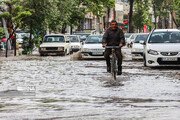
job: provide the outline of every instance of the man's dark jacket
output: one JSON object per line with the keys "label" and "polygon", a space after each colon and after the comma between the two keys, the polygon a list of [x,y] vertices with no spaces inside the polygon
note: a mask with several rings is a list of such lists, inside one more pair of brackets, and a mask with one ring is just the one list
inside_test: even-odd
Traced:
{"label": "man's dark jacket", "polygon": [[124,45],[125,45],[125,41],[124,34],[122,30],[118,28],[116,30],[112,30],[111,26],[110,28],[107,29],[103,36],[102,44],[103,43],[104,45],[104,43],[108,45],[106,46],[119,46],[120,43]]}

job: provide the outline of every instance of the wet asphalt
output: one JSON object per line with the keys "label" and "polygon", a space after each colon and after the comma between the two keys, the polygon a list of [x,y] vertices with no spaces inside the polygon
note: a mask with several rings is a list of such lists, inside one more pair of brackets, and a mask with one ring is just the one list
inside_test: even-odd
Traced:
{"label": "wet asphalt", "polygon": [[69,56],[51,56],[41,57],[37,55],[33,56],[24,56],[4,58],[0,58],[0,119],[12,120],[23,120],[21,119],[30,120],[71,120],[179,120],[180,116],[180,73],[178,67],[170,67],[152,68],[144,67],[142,60],[134,61],[131,60],[130,49],[126,48],[122,50],[124,53],[123,70],[123,74],[117,77],[117,81],[112,81],[111,74],[106,72],[106,65],[104,60],[84,60],[74,59],[76,54]]}

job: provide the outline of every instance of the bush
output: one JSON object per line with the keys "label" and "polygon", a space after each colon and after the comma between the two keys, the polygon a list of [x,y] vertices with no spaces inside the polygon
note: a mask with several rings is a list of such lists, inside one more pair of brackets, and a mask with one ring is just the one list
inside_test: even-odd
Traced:
{"label": "bush", "polygon": [[32,54],[33,50],[35,47],[39,47],[40,45],[41,37],[38,35],[34,35],[34,38],[30,40],[30,38],[28,37],[24,37],[23,40],[22,49],[23,47],[23,52],[21,53],[25,54],[29,54],[28,55]]}

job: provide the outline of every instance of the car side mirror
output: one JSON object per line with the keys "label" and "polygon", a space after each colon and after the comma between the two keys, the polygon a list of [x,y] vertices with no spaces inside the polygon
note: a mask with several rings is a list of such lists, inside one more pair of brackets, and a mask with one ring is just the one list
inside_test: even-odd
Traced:
{"label": "car side mirror", "polygon": [[145,41],[141,40],[138,42],[143,45],[146,45]]}

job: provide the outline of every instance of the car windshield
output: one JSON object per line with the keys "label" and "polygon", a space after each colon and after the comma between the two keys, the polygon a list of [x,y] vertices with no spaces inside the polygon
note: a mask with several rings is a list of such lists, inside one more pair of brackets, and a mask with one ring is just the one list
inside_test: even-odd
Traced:
{"label": "car windshield", "polygon": [[87,40],[86,41],[87,45],[89,42],[90,44],[93,43],[102,43],[102,36],[89,36]]}
{"label": "car windshield", "polygon": [[129,38],[132,34],[125,34],[125,38]]}
{"label": "car windshield", "polygon": [[152,34],[148,42],[149,43],[180,43],[180,32],[156,32],[152,33]]}
{"label": "car windshield", "polygon": [[23,39],[25,37],[29,37],[30,35],[30,33],[18,33],[17,35],[16,33],[16,38],[19,39]]}
{"label": "car windshield", "polygon": [[87,40],[85,39],[91,34],[89,33],[74,33],[74,35],[79,35],[80,36],[80,40],[83,41]]}
{"label": "car windshield", "polygon": [[76,36],[67,36],[69,37],[71,42],[79,42],[78,37]]}
{"label": "car windshield", "polygon": [[148,36],[148,34],[140,34],[139,36],[138,34],[134,42],[135,43],[139,43],[139,41],[146,41]]}
{"label": "car windshield", "polygon": [[83,40],[84,40],[89,36],[84,35],[80,35],[80,39]]}
{"label": "car windshield", "polygon": [[65,36],[46,36],[44,40],[44,42],[65,42],[64,37]]}

